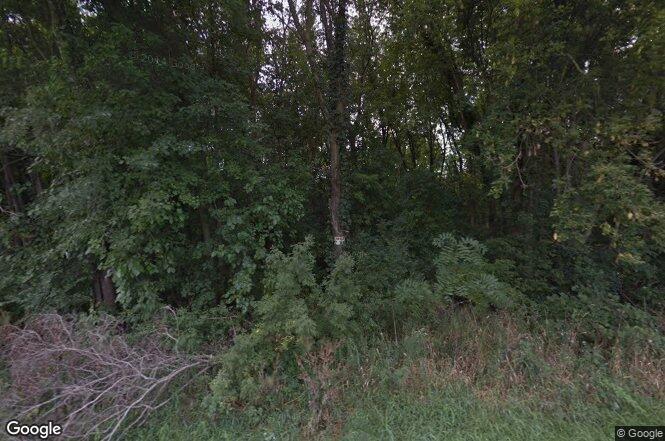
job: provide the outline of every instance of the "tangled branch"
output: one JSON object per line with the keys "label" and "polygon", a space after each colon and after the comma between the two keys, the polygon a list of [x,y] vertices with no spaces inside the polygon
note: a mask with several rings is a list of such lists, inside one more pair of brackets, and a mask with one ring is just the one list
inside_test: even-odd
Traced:
{"label": "tangled branch", "polygon": [[37,315],[23,327],[5,326],[0,333],[4,348],[1,353],[8,368],[11,379],[10,389],[0,401],[0,405],[18,420],[42,423],[51,420],[61,425],[64,437],[89,439],[95,434],[105,440],[117,439],[130,428],[141,424],[151,412],[167,404],[173,394],[172,387],[185,388],[191,380],[211,366],[211,357],[180,354],[163,345],[167,338],[173,338],[165,327],[136,343],[129,343],[116,319],[108,315],[100,317],[94,324],[78,320],[74,317],[55,314]]}

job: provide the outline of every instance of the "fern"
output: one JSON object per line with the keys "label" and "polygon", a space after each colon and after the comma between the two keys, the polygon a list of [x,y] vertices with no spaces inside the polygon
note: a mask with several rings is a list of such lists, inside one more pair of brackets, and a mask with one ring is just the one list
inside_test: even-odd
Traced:
{"label": "fern", "polygon": [[481,308],[497,307],[501,308],[510,307],[518,294],[516,290],[496,277],[494,265],[485,258],[487,248],[482,244],[474,239],[464,238],[459,239],[448,233],[444,233],[434,240],[434,245],[440,249],[440,253],[435,260],[436,280],[433,291],[445,299],[463,299]]}

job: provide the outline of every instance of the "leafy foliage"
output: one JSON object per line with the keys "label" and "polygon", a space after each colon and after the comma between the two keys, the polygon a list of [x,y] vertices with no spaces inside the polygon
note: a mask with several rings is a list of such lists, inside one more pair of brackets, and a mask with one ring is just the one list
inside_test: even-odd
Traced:
{"label": "leafy foliage", "polygon": [[469,301],[482,308],[495,307],[507,307],[517,300],[517,294],[515,290],[498,279],[496,274],[498,266],[487,261],[485,257],[487,250],[485,246],[475,240],[466,238],[457,239],[449,234],[442,234],[434,242],[441,250],[435,262],[437,282],[435,286],[435,291],[450,299],[460,299]]}
{"label": "leafy foliage", "polygon": [[318,346],[321,341],[328,341],[351,335],[359,330],[354,314],[360,305],[359,291],[351,277],[354,261],[348,254],[340,257],[330,275],[322,282],[317,281],[314,272],[314,258],[311,252],[312,239],[308,238],[305,242],[295,245],[288,256],[277,250],[273,251],[268,258],[264,280],[265,294],[255,305],[255,321],[250,331],[236,337],[234,346],[220,357],[222,367],[211,385],[215,400],[227,406],[235,402],[259,403],[266,388],[279,381],[279,361],[285,363],[285,368],[294,368],[295,356],[303,354]]}
{"label": "leafy foliage", "polygon": [[[328,2],[198,1],[54,1],[5,0],[0,9],[0,119],[0,322],[18,322],[40,312],[111,314],[134,339],[147,331],[158,310],[169,310],[169,320],[179,331],[175,349],[190,352],[213,348],[219,352],[209,405],[212,409],[259,408],[276,389],[299,388],[305,380],[323,421],[326,391],[319,384],[302,362],[324,352],[327,366],[335,364],[332,346],[342,350],[377,339],[418,341],[457,310],[483,311],[482,320],[507,311],[528,322],[578,323],[575,333],[602,357],[619,341],[651,347],[661,345],[665,286],[664,4],[650,0],[494,1],[448,0],[332,0]],[[537,344],[524,343],[511,375],[535,380],[548,374]],[[409,377],[409,366],[391,372],[386,382],[399,385]],[[609,400],[622,401],[621,393],[600,385]]]}

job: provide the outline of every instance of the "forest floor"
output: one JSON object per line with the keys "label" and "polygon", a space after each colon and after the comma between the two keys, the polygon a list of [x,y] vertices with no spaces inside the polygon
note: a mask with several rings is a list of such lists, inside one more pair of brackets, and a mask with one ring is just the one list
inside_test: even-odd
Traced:
{"label": "forest floor", "polygon": [[171,405],[152,418],[147,425],[132,432],[129,438],[135,440],[273,440],[296,439],[391,440],[613,440],[614,425],[660,425],[665,421],[665,360],[651,349],[621,344],[620,340],[591,342],[586,340],[583,331],[572,324],[528,324],[504,314],[480,317],[465,310],[449,316],[438,329],[421,329],[396,338],[385,336],[370,343],[350,343],[340,346],[334,358],[323,350],[318,356],[303,360],[301,378],[295,387],[275,386],[260,408],[247,406],[213,418],[201,409],[201,397],[206,395],[206,379],[202,379],[200,389],[175,398]]}

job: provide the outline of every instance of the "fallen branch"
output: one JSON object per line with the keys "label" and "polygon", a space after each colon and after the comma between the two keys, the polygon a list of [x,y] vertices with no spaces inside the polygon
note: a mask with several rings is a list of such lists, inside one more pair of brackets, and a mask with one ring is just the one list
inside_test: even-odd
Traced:
{"label": "fallen branch", "polygon": [[4,344],[1,354],[8,368],[11,378],[10,389],[0,401],[0,406],[16,419],[22,422],[42,423],[51,420],[62,426],[63,436],[67,438],[88,438],[95,435],[104,440],[118,439],[130,428],[142,424],[151,413],[167,404],[173,395],[171,387],[179,383],[183,388],[211,366],[212,356],[181,354],[167,347],[164,343],[174,338],[165,327],[132,345],[120,331],[119,321],[110,316],[102,316],[93,324],[56,314],[43,314],[35,317],[22,327],[5,326],[0,335]]}

